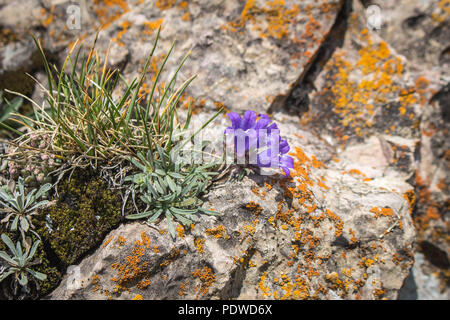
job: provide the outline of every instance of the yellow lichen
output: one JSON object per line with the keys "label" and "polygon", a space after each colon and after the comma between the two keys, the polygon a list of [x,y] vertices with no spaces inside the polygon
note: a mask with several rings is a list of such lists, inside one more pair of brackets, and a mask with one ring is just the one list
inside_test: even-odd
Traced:
{"label": "yellow lichen", "polygon": [[206,239],[200,238],[195,238],[194,243],[196,248],[199,253],[204,253],[204,248],[203,248],[205,240]]}
{"label": "yellow lichen", "polygon": [[192,274],[193,277],[199,279],[201,283],[200,287],[196,289],[197,294],[197,298],[198,298],[200,294],[202,297],[206,295],[209,291],[209,288],[212,286],[216,279],[214,273],[210,267],[204,266],[203,269],[198,269],[194,272]]}
{"label": "yellow lichen", "polygon": [[206,235],[211,236],[212,236],[217,239],[219,238],[223,238],[228,239],[230,238],[227,234],[225,226],[221,225],[217,226],[218,227],[208,229],[205,231]]}

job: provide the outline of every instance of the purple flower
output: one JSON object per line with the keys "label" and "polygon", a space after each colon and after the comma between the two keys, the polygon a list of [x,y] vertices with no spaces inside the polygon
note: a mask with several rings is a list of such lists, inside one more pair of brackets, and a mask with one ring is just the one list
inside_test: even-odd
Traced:
{"label": "purple flower", "polygon": [[290,168],[294,168],[294,162],[292,157],[286,155],[290,149],[288,142],[280,137],[279,130],[276,124],[271,122],[270,118],[264,114],[259,114],[259,118],[257,121],[257,116],[255,112],[251,111],[246,111],[243,118],[237,113],[233,112],[227,114],[233,125],[227,128],[226,133],[234,135],[234,141],[236,156],[238,158],[246,157],[246,161],[261,167],[278,167],[282,168],[286,176],[290,175]]}

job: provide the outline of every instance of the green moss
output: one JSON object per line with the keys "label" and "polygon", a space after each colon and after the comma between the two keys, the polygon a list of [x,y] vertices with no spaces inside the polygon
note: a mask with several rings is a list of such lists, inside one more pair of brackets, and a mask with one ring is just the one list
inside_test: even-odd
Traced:
{"label": "green moss", "polygon": [[34,270],[43,273],[47,275],[47,279],[44,281],[39,281],[39,295],[44,296],[51,292],[59,283],[62,277],[61,273],[55,265],[50,262],[45,251],[44,251],[42,243],[39,246],[38,251],[36,255],[39,260],[40,260],[40,264],[33,267]]}
{"label": "green moss", "polygon": [[[100,178],[90,173],[79,170],[72,177],[70,181],[66,180],[61,182],[58,187],[59,196],[56,200],[56,204],[42,211],[37,224],[37,232],[44,238],[63,265],[67,266],[76,262],[84,255],[98,246],[107,232],[116,227],[122,221],[121,208],[121,198],[119,193],[108,189],[106,183]],[[46,220],[51,222],[51,226],[47,225]]]}

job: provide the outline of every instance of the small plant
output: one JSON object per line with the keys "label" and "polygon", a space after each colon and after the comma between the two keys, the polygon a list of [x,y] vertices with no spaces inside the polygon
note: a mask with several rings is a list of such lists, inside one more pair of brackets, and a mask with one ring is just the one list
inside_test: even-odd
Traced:
{"label": "small plant", "polygon": [[40,261],[32,260],[40,243],[40,240],[38,240],[24,250],[18,240],[15,247],[11,239],[5,234],[1,235],[2,240],[12,253],[12,257],[3,251],[0,251],[0,258],[4,260],[7,264],[7,266],[0,275],[0,283],[11,275],[14,275],[13,285],[15,286],[14,292],[17,292],[17,283],[28,292],[28,284],[29,282],[28,275],[31,275],[33,279],[43,281],[48,277],[44,274],[31,269],[32,266],[40,263]]}
{"label": "small plant", "polygon": [[17,187],[10,183],[10,186],[3,186],[0,190],[0,204],[4,208],[0,208],[0,212],[6,215],[0,222],[8,224],[11,231],[16,231],[19,229],[23,237],[33,226],[31,219],[33,215],[37,214],[37,209],[48,204],[49,200],[38,201],[46,192],[50,190],[51,186],[49,183],[42,186],[38,189],[34,189],[27,193],[25,191],[25,184],[23,178],[19,176]]}
{"label": "small plant", "polygon": [[[174,47],[173,43],[148,89],[144,82],[158,42],[159,29],[153,47],[140,76],[129,83],[120,75],[119,71],[108,68],[106,58],[104,64],[93,47],[85,59],[80,56],[82,46],[72,55],[73,51],[68,55],[61,69],[49,64],[40,43],[35,40],[43,61],[48,80],[48,89],[42,86],[46,102],[41,106],[32,101],[35,112],[35,119],[27,118],[31,134],[38,136],[52,137],[46,148],[47,152],[54,153],[65,162],[69,160],[74,165],[84,166],[88,163],[107,162],[112,160],[121,161],[132,157],[136,158],[138,152],[155,151],[156,144],[170,149],[172,132],[181,126],[178,120],[177,108],[182,95],[195,76],[189,78],[177,89],[176,84],[179,72],[188,57],[184,57],[166,85],[158,84],[167,61]],[[28,137],[20,137],[15,144],[27,149],[27,155],[41,150],[30,147]],[[120,85],[124,88],[123,93],[116,99],[115,91]],[[187,119],[191,112],[189,107]]]}
{"label": "small plant", "polygon": [[[18,176],[19,171],[28,168],[35,168],[43,155],[51,162],[51,175],[58,175],[58,182],[64,173],[77,167],[85,168],[89,165],[95,169],[99,168],[115,187],[121,186],[115,181],[124,179],[126,170],[119,169],[129,166],[129,158],[138,159],[138,153],[148,154],[153,158],[158,146],[169,152],[173,146],[172,138],[175,132],[188,129],[192,113],[189,104],[185,124],[180,121],[178,113],[181,98],[189,84],[194,80],[195,76],[190,77],[177,87],[179,72],[189,55],[184,57],[167,81],[162,81],[164,68],[174,47],[171,47],[149,85],[145,82],[159,38],[160,30],[158,30],[153,47],[139,77],[128,83],[118,70],[112,70],[107,65],[107,59],[102,60],[93,47],[85,58],[81,57],[82,45],[76,51],[72,50],[60,69],[49,63],[39,42],[35,38],[35,43],[42,58],[48,81],[48,88],[41,86],[46,101],[40,106],[21,94],[15,93],[33,103],[34,117],[22,116],[21,121],[27,127],[29,132],[8,143],[11,152],[0,157],[7,158],[12,167],[12,172]],[[34,174],[37,181],[43,181],[49,170],[45,168]],[[120,178],[116,179],[116,173],[103,168],[114,168],[120,171]],[[221,108],[202,128],[221,113]],[[118,96],[118,87],[124,89]]]}
{"label": "small plant", "polygon": [[[23,101],[23,97],[16,97],[10,101],[3,98],[3,92],[4,91],[0,90],[0,135],[5,136],[12,137],[12,133],[21,134],[16,128],[18,123],[12,119],[12,115],[17,112],[22,105]],[[6,104],[2,103],[6,101]]]}
{"label": "small plant", "polygon": [[126,181],[130,181],[134,184],[133,188],[141,193],[141,200],[148,206],[143,212],[126,216],[129,219],[137,219],[148,218],[147,223],[153,223],[161,216],[165,217],[167,221],[168,229],[172,237],[175,238],[175,229],[172,221],[176,219],[185,226],[189,226],[197,220],[196,214],[201,213],[212,215],[220,215],[217,212],[201,208],[203,201],[198,197],[206,191],[212,177],[219,173],[211,171],[213,167],[219,164],[215,162],[202,166],[189,165],[174,161],[162,148],[158,147],[158,153],[159,157],[156,159],[146,158],[141,154],[139,154],[140,163],[134,159],[130,160],[139,168],[141,172],[126,178]]}

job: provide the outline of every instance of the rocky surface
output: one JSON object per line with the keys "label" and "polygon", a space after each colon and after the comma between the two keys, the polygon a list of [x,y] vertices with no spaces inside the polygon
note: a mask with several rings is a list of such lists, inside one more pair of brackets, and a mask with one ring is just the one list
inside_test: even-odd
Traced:
{"label": "rocky surface", "polygon": [[420,252],[416,252],[415,257],[415,263],[401,290],[398,298],[401,300],[448,300],[450,295],[444,290],[442,290],[442,285],[440,280],[433,274],[433,269],[430,270],[430,264]]}
{"label": "rocky surface", "polygon": [[[423,286],[425,282],[419,278],[429,278],[431,283],[439,282],[441,289],[449,284],[449,267],[450,241],[448,236],[449,228],[450,197],[449,192],[449,153],[450,147],[448,138],[450,117],[449,90],[450,76],[448,72],[449,68],[449,43],[447,35],[449,31],[449,1],[433,1],[429,2],[415,1],[383,2],[383,12],[385,12],[385,26],[380,31],[381,36],[407,58],[415,85],[417,93],[421,96],[420,101],[422,114],[420,118],[420,141],[416,150],[417,170],[415,174],[415,184],[417,203],[414,215],[414,219],[418,234],[417,248],[425,257],[417,260],[417,265],[413,271],[421,284],[417,285],[419,298],[426,297],[430,292],[429,287]],[[440,297],[437,293],[429,297]],[[420,292],[422,287],[426,288],[425,292]],[[448,298],[449,293],[447,288],[446,293]]]}
{"label": "rocky surface", "polygon": [[[164,1],[149,1],[137,6],[122,16],[99,35],[98,47],[104,49],[111,45],[111,65],[129,64],[142,66],[153,44],[153,37],[158,26],[162,26],[160,41],[153,60],[155,64],[162,61],[172,43],[176,40],[176,45],[168,64],[168,76],[185,55],[190,51],[190,56],[178,80],[180,84],[194,74],[198,76],[188,89],[186,99],[195,97],[197,105],[210,109],[222,105],[235,110],[244,110],[251,109],[262,112],[268,108],[272,100],[287,91],[299,76],[299,70],[306,66],[328,33],[342,5],[342,1],[259,1],[192,1],[186,2]],[[138,76],[139,69],[129,68],[124,71],[131,77]]]}
{"label": "rocky surface", "polygon": [[[186,53],[192,51],[177,80],[178,84],[197,74],[182,102],[194,102],[196,117],[199,122],[219,106],[238,112],[249,109],[272,113],[290,143],[296,162],[294,176],[287,181],[278,176],[251,176],[240,182],[230,181],[217,185],[207,196],[208,206],[222,213],[221,217],[205,217],[190,231],[179,231],[178,241],[172,242],[163,222],[151,227],[138,223],[128,223],[111,232],[96,251],[71,268],[59,286],[48,299],[157,299],[172,298],[305,299],[414,299],[445,298],[447,294],[449,242],[448,229],[449,197],[449,140],[448,1],[379,1],[384,21],[380,30],[369,30],[367,22],[367,1],[211,1],[204,0],[184,1],[166,0],[144,1],[80,1],[80,28],[68,29],[68,1],[22,1],[19,7],[0,0],[0,86],[23,92],[23,87],[12,85],[10,75],[36,72],[35,53],[28,35],[37,33],[51,58],[58,63],[79,36],[89,47],[99,30],[97,50],[109,53],[108,64],[122,70],[128,80],[138,75],[152,47],[157,28],[162,25],[161,38],[150,67],[153,76],[175,39],[177,43],[161,80],[166,81]],[[18,11],[33,8],[26,20],[19,20]],[[228,126],[224,117],[216,122],[215,128]]]}
{"label": "rocky surface", "polygon": [[[137,223],[125,224],[109,234],[100,248],[78,265],[80,278],[70,274],[64,278],[60,286],[49,296],[53,299],[130,299],[139,295],[146,299],[228,299],[301,299],[312,298],[329,299],[336,297],[347,299],[395,299],[414,261],[413,247],[415,231],[409,211],[409,204],[402,194],[412,188],[400,177],[387,179],[375,170],[368,179],[354,167],[368,165],[379,169],[386,161],[382,153],[368,161],[365,145],[354,146],[351,159],[345,154],[333,155],[317,138],[296,128],[295,124],[281,121],[284,134],[295,131],[295,135],[286,135],[295,149],[296,166],[289,180],[279,175],[267,176],[251,175],[241,182],[233,181],[216,185],[207,197],[207,207],[222,212],[220,217],[203,217],[192,229],[185,232],[180,225],[176,242],[172,242],[163,222],[153,226]],[[342,160],[326,166],[322,161],[328,161],[333,157]],[[381,146],[376,139],[374,148]]]}

